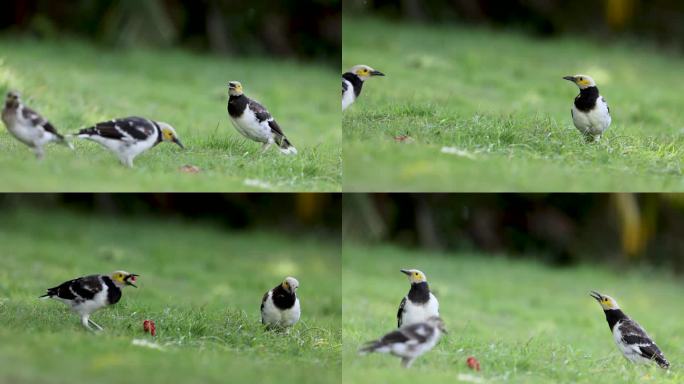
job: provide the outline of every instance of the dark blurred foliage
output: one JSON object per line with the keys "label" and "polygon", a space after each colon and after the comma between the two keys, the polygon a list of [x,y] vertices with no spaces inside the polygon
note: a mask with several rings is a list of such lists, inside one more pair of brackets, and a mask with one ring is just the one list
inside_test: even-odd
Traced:
{"label": "dark blurred foliage", "polygon": [[289,57],[319,60],[338,66],[340,61],[341,39],[341,0],[91,0],[15,0],[4,2],[0,16],[0,30],[15,32],[43,38],[56,38],[69,34],[92,38],[101,43],[119,47],[142,46],[180,46],[196,50],[225,54],[250,54]]}
{"label": "dark blurred foliage", "polygon": [[654,40],[666,45],[680,49],[684,48],[684,1],[677,0],[483,0],[344,0],[344,10],[349,14],[366,14],[370,12],[393,18],[425,22],[450,22],[457,21],[486,24],[496,26],[513,26],[541,36],[552,36],[566,33],[577,34],[592,34],[601,36],[614,35],[630,35]]}
{"label": "dark blurred foliage", "polygon": [[123,216],[154,217],[187,220],[210,221],[231,229],[254,229],[259,228],[297,234],[324,236],[333,240],[340,240],[341,194],[277,194],[273,193],[225,194],[113,194],[99,193],[97,194],[0,194],[0,218],[2,213],[14,209],[18,210],[29,209],[45,211],[54,210],[71,210],[84,213],[111,216]]}
{"label": "dark blurred foliage", "polygon": [[581,262],[649,263],[670,268],[679,273],[684,271],[684,195],[635,194],[377,194],[373,195],[346,194],[343,203],[343,235],[345,239],[369,242],[391,242],[410,247],[416,247],[440,251],[476,251],[486,254],[504,254],[514,257],[536,257],[556,265],[569,265]]}

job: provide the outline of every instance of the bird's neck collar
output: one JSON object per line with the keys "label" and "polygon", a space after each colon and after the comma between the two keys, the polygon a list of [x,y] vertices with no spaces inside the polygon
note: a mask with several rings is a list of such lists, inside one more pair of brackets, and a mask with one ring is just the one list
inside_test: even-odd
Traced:
{"label": "bird's neck collar", "polygon": [[621,320],[623,320],[628,318],[621,309],[617,308],[619,309],[610,309],[604,310],[605,315],[609,326],[611,330],[612,331],[615,325]]}
{"label": "bird's neck collar", "polygon": [[408,296],[411,301],[415,303],[426,303],[430,298],[430,293],[429,286],[427,281],[416,283],[412,283]]}

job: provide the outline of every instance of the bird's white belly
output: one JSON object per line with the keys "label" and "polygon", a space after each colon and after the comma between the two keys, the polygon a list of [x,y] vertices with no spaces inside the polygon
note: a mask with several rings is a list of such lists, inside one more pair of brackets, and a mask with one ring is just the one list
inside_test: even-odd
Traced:
{"label": "bird's white belly", "polygon": [[614,326],[613,334],[614,340],[618,348],[625,358],[633,362],[638,363],[649,363],[650,361],[639,354],[637,350],[638,346],[633,346],[622,343],[622,336],[619,328],[620,322]]}
{"label": "bird's white belly", "polygon": [[284,310],[278,309],[273,303],[270,293],[269,298],[264,304],[264,308],[262,312],[263,320],[265,324],[287,326],[293,325],[300,319],[300,305],[298,297],[291,308]]}
{"label": "bird's white belly", "polygon": [[9,116],[5,122],[8,130],[16,139],[30,146],[41,145],[51,141],[54,135],[47,132],[41,127],[34,127],[31,123],[20,117],[14,116]]}
{"label": "bird's white belly", "polygon": [[609,113],[607,105],[600,98],[594,108],[588,112],[582,112],[573,105],[572,109],[573,120],[574,124],[579,131],[585,134],[600,135],[611,125],[611,117]]}
{"label": "bird's white belly", "polygon": [[421,355],[432,349],[436,344],[440,338],[440,334],[438,330],[434,334],[422,344],[415,340],[411,340],[405,343],[396,343],[391,345],[388,349],[393,355],[403,357],[416,357]]}
{"label": "bird's white belly", "polygon": [[348,81],[345,80],[347,86],[347,90],[343,93],[342,98],[342,110],[344,110],[352,104],[355,100],[355,96],[352,84]]}
{"label": "bird's white belly", "polygon": [[231,120],[236,129],[244,136],[252,140],[264,143],[273,142],[273,135],[270,127],[268,121],[258,122],[254,113],[248,106],[239,118],[231,118]]}
{"label": "bird's white belly", "polygon": [[85,314],[89,314],[107,305],[107,288],[105,287],[102,291],[97,293],[92,300],[88,300],[78,303],[74,301],[70,302],[72,310],[77,313],[81,315]]}
{"label": "bird's white belly", "polygon": [[157,139],[157,135],[153,135],[142,141],[128,140],[116,140],[95,135],[93,136],[83,136],[85,138],[98,143],[116,154],[121,158],[133,158],[137,156],[141,153],[153,147]]}
{"label": "bird's white belly", "polygon": [[405,305],[404,310],[402,325],[403,326],[426,321],[430,317],[435,316],[439,316],[439,305],[437,300],[431,292],[430,295],[430,300],[426,303],[422,305],[414,305],[409,302]]}

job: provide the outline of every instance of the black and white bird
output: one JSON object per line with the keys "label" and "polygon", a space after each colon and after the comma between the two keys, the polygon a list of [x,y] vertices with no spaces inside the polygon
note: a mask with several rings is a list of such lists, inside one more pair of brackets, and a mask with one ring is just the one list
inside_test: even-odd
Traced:
{"label": "black and white bird", "polygon": [[423,322],[430,317],[439,316],[439,303],[437,299],[430,291],[426,276],[423,272],[415,269],[406,270],[406,269],[399,270],[408,276],[411,286],[409,292],[401,301],[397,315],[397,321],[398,327],[415,323]]}
{"label": "black and white bird", "polygon": [[162,142],[172,142],[184,149],[174,128],[169,124],[140,117],[126,117],[98,123],[91,127],[80,130],[76,136],[85,139],[93,141],[98,143],[117,155],[121,163],[128,167],[133,167],[133,160],[140,154]]}
{"label": "black and white bird", "polygon": [[375,76],[386,76],[381,72],[376,70],[366,65],[356,65],[342,75],[342,110],[344,110],[354,103],[361,93],[364,82],[368,79]]}
{"label": "black and white bird", "polygon": [[[89,318],[92,313],[104,307],[115,304],[119,301],[122,295],[122,288],[126,286],[132,286],[137,288],[135,283],[139,275],[130,273],[123,271],[115,271],[110,276],[104,275],[90,275],[71,280],[49,289],[41,298],[52,298],[60,301],[69,306],[72,311],[80,315],[82,325],[90,330],[102,330],[102,327],[92,321]],[[91,328],[92,324],[96,329]]]}
{"label": "black and white bird", "polygon": [[299,285],[298,280],[292,277],[286,277],[282,283],[265,293],[262,299],[261,306],[261,315],[262,323],[270,328],[282,328],[289,327],[297,323],[300,318],[300,303],[296,291]]}
{"label": "black and white bird", "polygon": [[269,147],[275,143],[283,154],[296,154],[297,150],[287,138],[278,124],[265,107],[244,95],[242,84],[237,81],[230,81],[228,84],[229,94],[228,107],[227,105],[228,113],[232,123],[238,132],[247,138],[257,142],[263,143],[262,152],[265,152]]}
{"label": "black and white bird", "polygon": [[382,338],[366,343],[359,351],[360,355],[374,352],[381,353],[389,353],[402,359],[402,367],[409,368],[415,359],[430,350],[436,345],[443,334],[447,333],[442,319],[437,316],[433,316],[425,319],[425,321],[404,326],[383,336]]}
{"label": "black and white bird", "polygon": [[579,95],[575,98],[571,113],[575,127],[584,135],[587,141],[591,142],[600,140],[602,134],[607,130],[611,123],[610,109],[604,98],[600,94],[595,82],[591,77],[584,75],[578,75],[574,76],[566,76],[562,78],[576,84],[580,90]]}
{"label": "black and white bird", "polygon": [[7,93],[4,107],[1,116],[3,122],[12,136],[18,140],[31,148],[38,159],[44,158],[44,151],[43,147],[47,144],[53,142],[65,145],[73,150],[73,145],[64,138],[48,120],[35,111],[24,105],[21,100],[19,92],[11,91]]}
{"label": "black and white bird", "polygon": [[604,311],[607,321],[615,342],[625,358],[632,362],[639,363],[643,363],[656,362],[661,368],[668,369],[670,364],[654,341],[649,337],[644,329],[635,321],[629,318],[620,308],[615,300],[609,296],[592,291],[591,296],[596,299]]}

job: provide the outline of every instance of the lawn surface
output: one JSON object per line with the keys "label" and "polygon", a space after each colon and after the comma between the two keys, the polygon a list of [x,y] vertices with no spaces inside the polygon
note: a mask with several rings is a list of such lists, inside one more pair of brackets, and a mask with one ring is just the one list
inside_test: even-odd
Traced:
{"label": "lawn surface", "polygon": [[[339,100],[329,91],[339,86],[339,76],[329,68],[293,62],[253,58],[200,56],[178,51],[142,51],[116,52],[74,42],[50,43],[0,38],[0,90],[3,102],[6,90],[20,90],[27,105],[43,114],[62,133],[70,133],[104,120],[135,115],[166,122],[174,126],[187,149],[183,151],[174,144],[163,143],[138,157],[132,170],[120,166],[116,157],[96,143],[76,139],[74,152],[57,145],[48,145],[45,162],[37,162],[28,148],[11,137],[3,125],[0,131],[0,191],[235,191],[250,190],[339,191],[341,187],[340,113]],[[260,154],[260,144],[245,139],[234,129],[227,116],[227,84],[229,80],[241,80],[247,95],[261,102],[268,108],[299,152],[295,157],[282,156],[276,149]],[[178,170],[186,164],[200,167],[200,173],[183,173]]]}
{"label": "lawn surface", "polygon": [[[388,75],[368,80],[358,101],[343,113],[344,160],[344,189],[352,191],[633,191],[683,191],[682,162],[684,155],[684,79],[682,72],[684,61],[681,56],[668,56],[649,46],[608,40],[601,42],[568,38],[541,40],[510,32],[448,26],[422,26],[359,18],[345,18],[343,33],[343,70],[357,64],[367,64]],[[570,109],[578,88],[561,77],[578,73],[593,76],[611,108],[613,123],[599,144],[587,144],[572,124]]]}
{"label": "lawn surface", "polygon": [[[684,379],[684,330],[681,282],[655,272],[645,273],[619,271],[604,267],[583,267],[556,269],[531,262],[464,254],[447,256],[382,246],[372,247],[345,244],[343,254],[343,383],[415,383],[417,378],[426,383],[481,382],[490,383],[681,383]],[[410,287],[406,276],[399,272],[399,268],[417,268],[426,273],[431,288],[440,301],[440,311],[449,332],[434,349],[416,360],[409,372],[400,368],[399,359],[388,355],[357,356],[356,350],[363,342],[377,338],[396,327],[396,314],[399,303]],[[627,313],[643,325],[665,353],[672,365],[668,372],[656,367],[631,365],[618,353],[600,306],[588,295],[591,288],[613,296]],[[469,356],[475,356],[481,364],[481,373],[471,371],[465,364]]]}
{"label": "lawn surface", "polygon": [[[149,383],[277,383],[290,382],[313,383],[338,383],[341,376],[340,283],[340,255],[338,246],[306,237],[292,238],[261,232],[230,232],[207,223],[166,220],[91,217],[66,213],[21,212],[4,212],[0,228],[0,376],[2,383],[64,383],[85,382],[112,383],[130,382]],[[101,334],[93,334],[81,327],[78,317],[57,301],[37,299],[46,289],[72,278],[91,273],[108,273],[117,268],[140,274],[137,288],[125,288],[120,303],[95,313],[91,318],[106,329]],[[302,319],[289,334],[264,331],[260,323],[259,306],[264,293],[288,275],[296,276],[300,282],[299,294],[302,302]],[[144,318],[156,321],[157,334],[154,338],[144,333],[142,327]],[[134,338],[157,344],[164,350],[132,345]]]}

